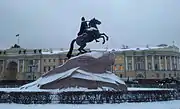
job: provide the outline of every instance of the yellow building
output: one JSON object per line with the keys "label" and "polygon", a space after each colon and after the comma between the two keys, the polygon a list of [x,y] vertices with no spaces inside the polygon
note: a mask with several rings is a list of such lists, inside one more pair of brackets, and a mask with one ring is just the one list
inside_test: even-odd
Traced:
{"label": "yellow building", "polygon": [[[161,46],[157,47],[153,47],[124,49],[109,50],[114,52],[116,57],[115,62],[111,69],[113,73],[117,75],[122,78],[145,79],[152,79],[175,78],[180,79],[180,54],[179,50],[180,49],[175,46]],[[59,49],[26,49],[18,47],[11,47],[10,49],[2,50],[0,50],[0,80],[34,80],[38,79],[41,75],[49,71],[62,64],[67,60],[66,57],[67,50]],[[93,51],[102,51],[97,49]]]}
{"label": "yellow building", "polygon": [[26,49],[18,47],[15,44],[15,46],[5,50],[0,50],[0,80],[35,80],[41,76],[44,73],[55,68],[56,67],[60,65],[66,60],[65,57],[64,51],[59,49],[60,50],[54,50],[48,49],[50,50],[38,49]]}
{"label": "yellow building", "polygon": [[171,78],[175,78],[180,79],[180,55],[179,48],[175,46],[161,46],[157,47],[153,47],[141,48],[123,49],[115,50],[116,56],[115,64],[113,66],[113,72],[122,78],[144,79],[158,79]]}

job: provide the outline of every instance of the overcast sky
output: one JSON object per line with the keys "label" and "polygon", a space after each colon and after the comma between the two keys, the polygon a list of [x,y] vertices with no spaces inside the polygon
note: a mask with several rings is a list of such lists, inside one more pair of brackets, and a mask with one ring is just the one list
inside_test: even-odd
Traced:
{"label": "overcast sky", "polygon": [[81,16],[83,16],[88,20],[94,17],[103,22],[99,26],[100,32],[104,32],[111,38],[104,46],[100,43],[92,42],[88,44],[88,47],[95,48],[103,48],[107,46],[110,48],[120,48],[122,44],[126,44],[131,47],[144,46],[147,44],[151,45],[155,45],[163,43],[168,44],[172,44],[173,39],[179,47],[180,43],[180,0],[0,0],[0,48],[7,48],[17,42],[15,35],[20,33],[20,45],[25,48],[69,48],[70,41],[78,36],[75,36],[79,30]]}

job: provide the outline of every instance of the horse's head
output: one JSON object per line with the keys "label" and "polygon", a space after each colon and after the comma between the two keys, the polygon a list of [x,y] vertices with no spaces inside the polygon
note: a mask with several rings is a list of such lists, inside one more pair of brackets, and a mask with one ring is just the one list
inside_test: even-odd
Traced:
{"label": "horse's head", "polygon": [[96,25],[100,25],[101,23],[102,22],[94,18],[90,20],[89,25],[91,27],[96,27]]}
{"label": "horse's head", "polygon": [[101,23],[101,21],[100,21],[95,18],[93,18],[92,21],[93,22],[98,25],[102,24]]}

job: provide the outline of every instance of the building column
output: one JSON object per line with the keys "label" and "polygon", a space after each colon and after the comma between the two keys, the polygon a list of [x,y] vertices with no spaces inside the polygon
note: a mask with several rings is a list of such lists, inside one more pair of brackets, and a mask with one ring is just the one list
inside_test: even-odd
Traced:
{"label": "building column", "polygon": [[179,65],[178,64],[179,60],[178,62],[178,55],[176,58],[177,70],[178,70]]}
{"label": "building column", "polygon": [[152,55],[152,70],[155,70],[154,59],[154,55]]}
{"label": "building column", "polygon": [[148,67],[147,56],[145,56],[145,70],[148,70]]}
{"label": "building column", "polygon": [[2,70],[2,73],[4,73],[5,69],[5,60],[3,60],[2,68],[3,66]]}
{"label": "building column", "polygon": [[20,63],[18,59],[17,71],[18,72],[20,72],[19,67],[20,69]]}
{"label": "building column", "polygon": [[0,60],[2,63],[0,63],[0,66],[2,66],[2,71],[0,73],[0,79],[4,78],[3,77],[4,69],[4,60]]}
{"label": "building column", "polygon": [[41,64],[39,63],[41,63],[39,59],[38,61],[38,72],[40,72],[40,71],[41,65],[40,67]]}
{"label": "building column", "polygon": [[180,57],[178,55],[178,70],[180,70]]}
{"label": "building column", "polygon": [[177,68],[176,57],[174,56],[173,60],[174,64],[173,68],[175,69],[175,64],[176,66],[176,70]]}
{"label": "building column", "polygon": [[134,71],[134,56],[132,56],[132,71]]}
{"label": "building column", "polygon": [[159,56],[159,70],[162,70],[161,61],[161,56]]}
{"label": "building column", "polygon": [[128,65],[127,56],[125,56],[125,69],[126,67],[125,71],[129,70],[128,69]]}
{"label": "building column", "polygon": [[170,70],[172,70],[172,56],[170,56]]}
{"label": "building column", "polygon": [[22,72],[24,72],[24,64],[25,64],[23,59],[23,63]]}
{"label": "building column", "polygon": [[165,69],[167,72],[167,56],[163,57],[165,58]]}
{"label": "building column", "polygon": [[179,60],[180,62],[180,57],[178,55],[177,60],[177,69],[180,70],[180,65]]}

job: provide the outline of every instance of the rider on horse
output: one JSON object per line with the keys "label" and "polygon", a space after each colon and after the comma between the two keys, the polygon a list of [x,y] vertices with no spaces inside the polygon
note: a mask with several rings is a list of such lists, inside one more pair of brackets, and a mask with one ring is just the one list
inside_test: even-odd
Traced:
{"label": "rider on horse", "polygon": [[84,48],[86,47],[87,43],[89,43],[100,38],[103,38],[103,42],[102,44],[106,43],[105,42],[105,38],[104,38],[105,36],[107,41],[108,40],[108,36],[104,33],[100,33],[97,27],[97,25],[100,25],[101,23],[102,22],[94,18],[89,21],[88,26],[87,25],[87,20],[86,22],[84,17],[82,17],[82,21],[80,30],[78,34],[79,36],[71,41],[70,48],[66,56],[68,57],[66,58],[70,59],[72,56],[73,51],[74,47],[74,43],[76,42],[76,44],[80,46],[78,49],[79,53],[76,55],[82,54],[87,52]]}
{"label": "rider on horse", "polygon": [[[90,21],[86,21],[84,17],[81,18],[81,23],[80,30],[77,35],[80,36],[88,35],[87,34],[88,29],[87,31],[88,27],[89,29],[87,22],[88,22]],[[94,37],[96,37],[94,34],[93,36],[97,43],[98,42],[100,42]]]}
{"label": "rider on horse", "polygon": [[87,27],[88,29],[88,25],[87,22],[89,21],[85,21],[85,18],[83,17],[81,18],[81,22],[80,31],[78,32],[78,36],[79,36],[86,32]]}

